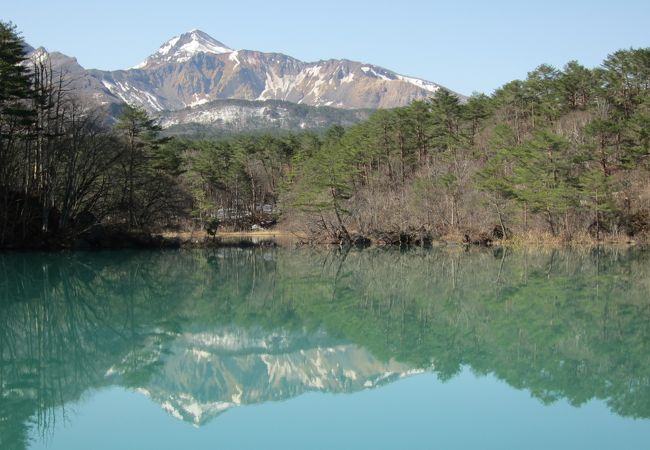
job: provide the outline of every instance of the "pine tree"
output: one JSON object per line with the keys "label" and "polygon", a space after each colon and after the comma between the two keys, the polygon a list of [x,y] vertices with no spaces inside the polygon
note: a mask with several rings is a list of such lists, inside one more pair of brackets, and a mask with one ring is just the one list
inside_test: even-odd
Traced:
{"label": "pine tree", "polygon": [[[578,197],[577,181],[573,172],[574,166],[571,156],[568,152],[570,146],[568,141],[562,137],[546,130],[542,130],[535,133],[531,139],[513,149],[514,166],[511,181],[512,194],[520,203],[529,205],[533,212],[540,212],[544,214],[551,231],[555,235],[559,234],[559,219],[566,214],[569,208],[577,205]],[[564,220],[565,230],[569,226]]]}
{"label": "pine tree", "polygon": [[331,231],[325,223],[323,227],[336,237],[349,242],[352,238],[344,223],[345,208],[343,202],[351,197],[353,190],[353,179],[356,173],[356,166],[357,158],[354,150],[342,143],[344,132],[343,127],[335,126],[327,132],[321,149],[311,158],[307,159],[299,171],[297,182],[298,191],[293,205],[304,211],[317,214],[332,213],[336,219]]}
{"label": "pine tree", "polygon": [[29,126],[33,123],[34,115],[28,100],[32,97],[31,80],[29,71],[24,63],[26,58],[24,42],[16,30],[15,26],[10,23],[0,22],[0,245],[5,243],[10,228],[18,225],[10,222],[17,220],[18,214],[16,202],[12,202],[11,198],[21,193],[22,180],[20,175],[24,168],[25,162],[21,154],[20,144],[26,137]]}
{"label": "pine tree", "polygon": [[31,97],[31,80],[29,70],[26,65],[23,64],[26,59],[25,44],[23,40],[18,33],[15,26],[10,23],[0,22],[0,119],[16,113],[21,114],[25,110],[15,103]]}
{"label": "pine tree", "polygon": [[153,152],[159,146],[158,133],[160,129],[155,120],[150,118],[144,108],[124,105],[122,113],[115,128],[122,133],[125,141],[125,157],[123,161],[124,174],[123,193],[123,201],[127,214],[127,224],[129,229],[133,229],[137,224],[136,216],[138,196],[138,190],[146,187],[146,171],[151,168],[150,164]]}
{"label": "pine tree", "polygon": [[571,61],[564,66],[563,72],[558,76],[558,89],[567,110],[585,110],[589,105],[596,93],[597,81],[592,71],[586,68],[575,61]]}

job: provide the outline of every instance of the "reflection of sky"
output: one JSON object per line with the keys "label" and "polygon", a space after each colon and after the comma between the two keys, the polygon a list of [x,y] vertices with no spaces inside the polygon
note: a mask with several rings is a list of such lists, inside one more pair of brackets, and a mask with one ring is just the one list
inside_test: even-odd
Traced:
{"label": "reflection of sky", "polygon": [[403,379],[387,386],[350,395],[327,395],[312,393],[284,402],[242,407],[231,410],[199,429],[173,418],[144,396],[118,388],[101,391],[67,410],[67,423],[63,426],[60,416],[45,448],[41,442],[35,442],[31,449],[72,450],[262,449],[463,449],[627,449],[647,449],[650,435],[650,420],[632,420],[613,415],[602,402],[592,401],[580,408],[575,408],[562,401],[546,407],[524,391],[518,391],[491,377],[477,378],[466,369],[462,374],[443,384],[430,374]]}

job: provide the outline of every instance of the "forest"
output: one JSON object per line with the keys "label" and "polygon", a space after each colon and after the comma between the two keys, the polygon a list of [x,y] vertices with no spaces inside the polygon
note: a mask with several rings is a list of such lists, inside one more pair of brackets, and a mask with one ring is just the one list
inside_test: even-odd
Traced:
{"label": "forest", "polygon": [[323,132],[239,134],[223,138],[199,139],[163,135],[156,119],[138,107],[123,105],[118,119],[111,122],[104,111],[77,95],[65,73],[58,73],[46,56],[27,58],[26,46],[14,25],[0,22],[0,248],[69,244],[98,226],[134,233],[194,230],[245,230],[275,226],[300,236],[306,242],[420,244],[439,239],[483,243],[499,239],[567,242],[612,240],[645,241],[650,231],[650,48],[620,50],[606,57],[601,66],[590,70],[573,60],[560,69],[543,64],[530,72],[525,80],[511,81],[490,95],[475,94],[466,99],[440,88],[428,101],[415,101],[409,107],[377,111],[367,120],[347,128],[337,126]]}

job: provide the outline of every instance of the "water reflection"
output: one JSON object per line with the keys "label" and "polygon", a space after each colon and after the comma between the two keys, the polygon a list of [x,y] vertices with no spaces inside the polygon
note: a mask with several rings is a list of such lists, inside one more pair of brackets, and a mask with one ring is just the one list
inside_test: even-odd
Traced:
{"label": "water reflection", "polygon": [[120,252],[0,255],[0,449],[27,448],[34,430],[46,432],[54,427],[55,410],[79,399],[84,392],[113,384],[139,390],[177,418],[198,426],[235,406],[292,398],[306,391],[356,392],[423,370],[433,371],[441,380],[453,378],[466,365],[479,374],[493,374],[514,388],[527,390],[544,403],[563,398],[577,406],[595,398],[605,400],[616,415],[650,418],[650,260],[647,253],[636,250],[600,250],[585,252],[462,252],[441,250],[400,252],[379,250],[344,253],[271,249],[223,249],[214,251]]}

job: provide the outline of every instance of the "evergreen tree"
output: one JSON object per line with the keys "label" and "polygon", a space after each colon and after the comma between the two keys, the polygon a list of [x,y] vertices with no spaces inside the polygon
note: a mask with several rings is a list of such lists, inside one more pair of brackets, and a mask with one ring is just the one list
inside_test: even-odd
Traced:
{"label": "evergreen tree", "polygon": [[[322,148],[299,169],[298,184],[298,193],[293,204],[304,211],[319,214],[325,231],[329,231],[332,235],[349,242],[351,237],[344,222],[344,216],[347,212],[344,206],[344,201],[350,198],[353,188],[353,179],[356,172],[356,159],[355,152],[341,142],[344,132],[343,127],[332,127],[327,133],[323,142]],[[335,220],[333,224],[328,225],[323,217],[323,213],[333,213]]]}
{"label": "evergreen tree", "polygon": [[431,142],[434,149],[439,152],[445,152],[459,147],[464,145],[463,136],[461,128],[461,122],[463,114],[463,108],[457,96],[444,89],[440,89],[436,93],[431,102],[432,136]]}
{"label": "evergreen tree", "polygon": [[124,156],[122,162],[123,181],[122,186],[122,204],[125,210],[127,224],[129,229],[143,226],[147,218],[159,212],[159,208],[166,200],[163,193],[169,187],[163,178],[168,173],[172,174],[179,169],[180,159],[169,153],[161,150],[161,145],[165,142],[158,137],[160,129],[155,120],[150,118],[144,109],[124,104],[122,113],[116,126],[116,130],[122,135],[125,147]]}
{"label": "evergreen tree", "polygon": [[24,42],[18,33],[14,25],[0,21],[0,245],[5,244],[11,229],[17,226],[16,222],[20,214],[15,197],[21,193],[21,175],[25,162],[21,152],[21,145],[27,136],[28,128],[33,124],[34,114],[28,101],[32,97],[31,80],[29,71],[24,63],[26,58]]}
{"label": "evergreen tree", "polygon": [[26,45],[13,24],[0,21],[0,118],[4,118],[16,114],[21,116],[25,113],[25,109],[21,107],[20,101],[31,98],[32,91],[30,73],[27,67],[24,63],[26,59]]}
{"label": "evergreen tree", "polygon": [[489,96],[482,94],[475,94],[471,96],[463,109],[463,119],[468,122],[468,132],[469,144],[473,146],[477,135],[486,120],[492,113],[492,107]]}
{"label": "evergreen tree", "polygon": [[565,217],[564,227],[568,228],[565,215],[570,207],[576,207],[578,200],[577,181],[574,174],[574,165],[571,156],[568,151],[570,147],[569,142],[564,138],[546,130],[542,130],[535,133],[531,139],[513,149],[514,165],[510,189],[515,198],[520,202],[530,206],[532,212],[540,212],[544,214],[551,231],[554,235],[559,233],[560,218]]}
{"label": "evergreen tree", "polygon": [[597,85],[597,81],[592,71],[586,68],[575,61],[571,61],[564,66],[563,72],[558,75],[558,89],[567,110],[585,110],[589,105],[596,92]]}
{"label": "evergreen tree", "polygon": [[562,111],[561,100],[558,83],[559,73],[554,67],[544,64],[528,74],[524,87],[526,98],[526,107],[530,110],[531,124],[532,127],[547,126],[554,122],[560,115]]}

